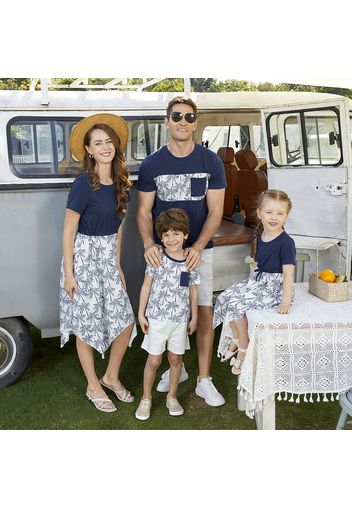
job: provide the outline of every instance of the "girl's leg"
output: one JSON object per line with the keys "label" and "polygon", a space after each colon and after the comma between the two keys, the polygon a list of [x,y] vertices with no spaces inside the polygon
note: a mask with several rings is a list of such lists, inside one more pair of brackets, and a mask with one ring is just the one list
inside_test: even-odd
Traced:
{"label": "girl's leg", "polygon": [[143,390],[143,394],[142,399],[147,399],[152,400],[152,388],[155,380],[156,372],[160,365],[162,360],[162,354],[157,355],[149,354],[145,367],[144,371]]}
{"label": "girl's leg", "polygon": [[[80,362],[88,383],[87,392],[91,397],[98,398],[108,398],[105,392],[101,386],[95,371],[94,360],[94,349],[83,341],[77,336],[76,340],[76,344],[78,355]],[[112,403],[110,407],[113,407]]]}
{"label": "girl's leg", "polygon": [[115,390],[119,392],[125,390],[119,379],[119,372],[122,360],[127,349],[133,327],[133,324],[131,324],[115,338],[111,345],[109,360],[104,376],[102,378],[103,383],[105,383],[110,386]]}
{"label": "girl's leg", "polygon": [[168,351],[168,359],[170,367],[169,378],[169,390],[166,398],[172,398],[170,397],[176,398],[176,395],[179,382],[182,365],[182,355],[176,354],[172,352]]}
{"label": "girl's leg", "polygon": [[[235,338],[236,329],[237,327],[239,342],[239,347],[245,349],[247,348],[249,342],[248,329],[248,321],[246,316],[243,316],[240,320],[232,321],[230,323],[231,330]],[[236,359],[243,360],[246,353],[238,351]]]}
{"label": "girl's leg", "polygon": [[[231,321],[233,322],[230,322],[231,331],[232,331],[233,338],[239,338],[239,333],[237,325],[235,321]],[[229,346],[228,349],[230,352],[234,352],[237,348],[237,344],[233,341],[232,341]]]}

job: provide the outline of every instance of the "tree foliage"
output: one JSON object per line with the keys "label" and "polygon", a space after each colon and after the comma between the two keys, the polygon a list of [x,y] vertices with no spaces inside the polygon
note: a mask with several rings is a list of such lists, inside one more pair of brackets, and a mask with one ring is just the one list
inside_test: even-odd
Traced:
{"label": "tree foliage", "polygon": [[[191,78],[191,91],[198,92],[225,92],[248,91],[304,91],[328,93],[341,95],[352,98],[352,89],[339,88],[335,87],[312,86],[297,84],[279,83],[281,84],[273,84],[269,82],[256,83],[244,80],[217,80],[214,78]],[[170,91],[183,93],[184,87],[183,78],[167,78],[144,89],[147,91],[160,92],[168,92]],[[30,78],[2,78],[0,81],[0,89],[17,90],[29,90],[30,82]],[[68,85],[73,82],[76,78],[54,78],[50,81],[52,85]],[[88,78],[88,85],[99,84],[104,85],[114,78]],[[127,78],[126,90],[129,85],[136,85],[144,83],[142,78]],[[74,88],[71,90],[84,90],[84,86],[79,88]]]}

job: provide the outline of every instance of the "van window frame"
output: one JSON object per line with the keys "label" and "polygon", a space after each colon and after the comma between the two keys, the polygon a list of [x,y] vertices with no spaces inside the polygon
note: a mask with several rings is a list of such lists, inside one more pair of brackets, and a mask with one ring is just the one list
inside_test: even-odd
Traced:
{"label": "van window frame", "polygon": [[[58,172],[51,175],[24,175],[18,172],[15,167],[15,163],[13,162],[13,158],[11,136],[11,126],[21,122],[35,125],[36,123],[45,122],[50,122],[54,121],[58,124],[65,122],[77,123],[85,117],[83,116],[79,117],[59,116],[27,116],[19,115],[21,116],[12,117],[8,122],[6,127],[7,147],[10,168],[12,173],[19,178],[24,180],[33,179],[55,179],[76,178],[78,174],[68,174],[60,175]],[[53,159],[52,163],[56,171],[58,171],[58,153],[53,154]],[[55,134],[54,141],[56,140],[56,132],[54,133],[53,125],[49,123],[51,132],[51,140],[53,143],[53,134]],[[64,146],[64,158],[69,155],[66,152],[66,146]],[[37,151],[38,148],[36,143],[35,150]],[[46,163],[37,163],[41,165]],[[70,128],[70,134],[72,131],[70,126]]]}
{"label": "van window frame", "polygon": [[[277,168],[288,167],[292,168],[307,167],[337,167],[343,164],[344,158],[342,143],[340,140],[340,159],[336,163],[322,164],[312,164],[308,162],[309,158],[307,140],[305,120],[305,113],[308,112],[333,111],[336,115],[338,123],[340,139],[341,141],[341,122],[339,109],[335,106],[325,106],[327,107],[305,108],[307,109],[287,110],[277,111],[270,113],[266,119],[265,126],[266,124],[266,133],[269,156],[271,164]],[[300,118],[300,125],[302,140],[302,150],[305,163],[301,164],[278,164],[274,159],[272,149],[270,126],[270,120],[273,116],[277,116],[281,114],[284,115],[289,115],[299,114]]]}

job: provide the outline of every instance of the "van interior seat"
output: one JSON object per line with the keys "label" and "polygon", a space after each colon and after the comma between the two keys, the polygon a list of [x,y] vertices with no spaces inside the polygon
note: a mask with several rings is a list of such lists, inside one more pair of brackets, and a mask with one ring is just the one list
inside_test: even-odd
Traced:
{"label": "van interior seat", "polygon": [[212,238],[214,247],[219,246],[226,246],[244,244],[248,244],[252,242],[254,235],[254,231],[252,228],[244,226],[245,225],[236,224],[229,220],[223,219],[217,231]]}
{"label": "van interior seat", "polygon": [[238,169],[237,175],[239,187],[239,197],[246,216],[246,225],[255,226],[258,220],[256,215],[257,205],[257,201],[259,194],[268,188],[268,182],[266,174],[262,170],[257,169],[258,163],[256,156],[251,150],[246,149],[235,152],[235,159]]}
{"label": "van interior seat", "polygon": [[[238,197],[239,193],[239,187],[237,174],[238,170],[234,162],[235,155],[233,147],[220,147],[217,152],[218,155],[221,159],[224,165],[227,186],[225,190],[225,194],[223,216],[231,218],[232,215],[235,210],[235,197]],[[240,212],[240,206],[239,206],[237,211]]]}

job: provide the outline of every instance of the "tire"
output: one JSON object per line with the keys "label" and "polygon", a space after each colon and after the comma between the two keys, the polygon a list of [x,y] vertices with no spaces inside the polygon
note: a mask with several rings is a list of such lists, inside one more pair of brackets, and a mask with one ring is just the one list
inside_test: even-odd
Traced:
{"label": "tire", "polygon": [[21,319],[15,318],[8,318],[4,319],[0,319],[0,389],[8,386],[12,384],[20,378],[29,366],[32,356],[32,339],[28,328]]}

